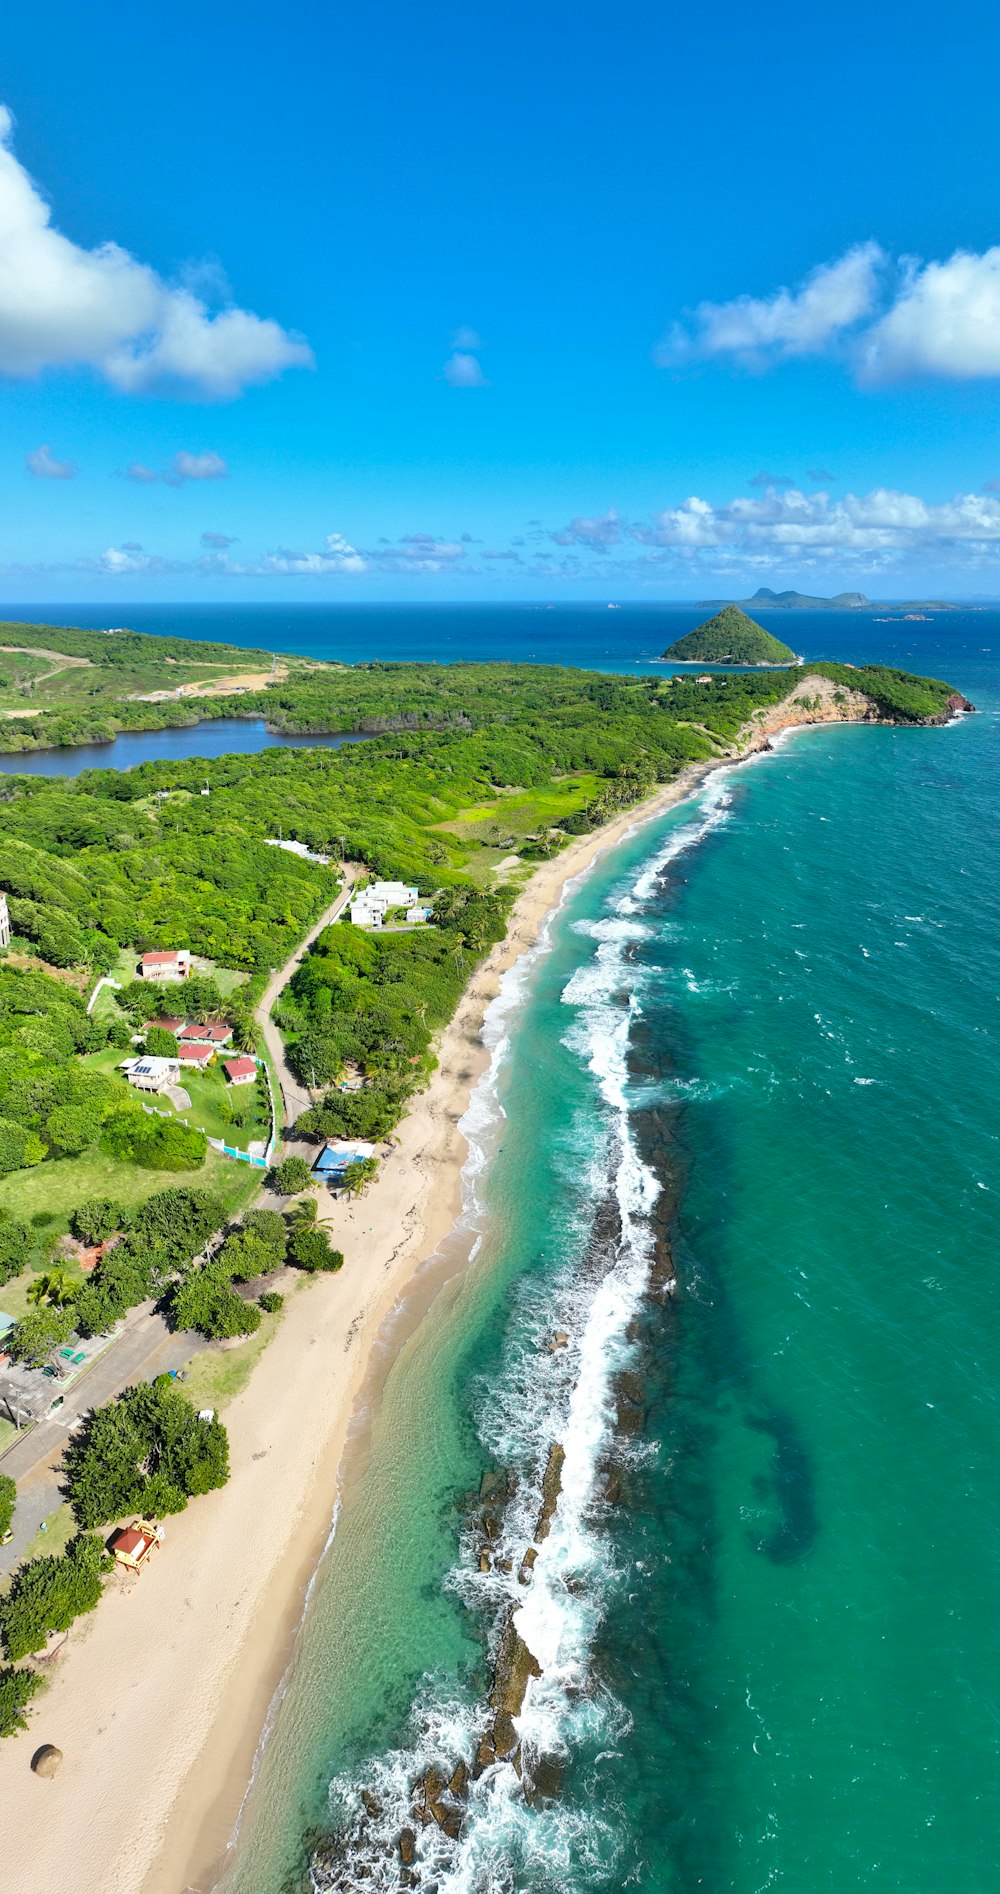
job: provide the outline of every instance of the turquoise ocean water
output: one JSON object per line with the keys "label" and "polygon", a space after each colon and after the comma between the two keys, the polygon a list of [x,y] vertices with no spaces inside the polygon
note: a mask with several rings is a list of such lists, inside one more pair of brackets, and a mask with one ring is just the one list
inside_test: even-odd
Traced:
{"label": "turquoise ocean water", "polygon": [[[1000,1587],[1000,1333],[997,1318],[1000,855],[996,809],[1000,666],[987,649],[1000,620],[988,613],[944,629],[825,621],[821,640],[832,655],[886,655],[950,677],[981,712],[943,731],[844,728],[794,735],[750,765],[716,775],[695,801],[637,832],[570,891],[540,950],[509,979],[488,1023],[495,1065],[469,1110],[468,1267],[448,1279],[391,1370],[366,1455],[350,1479],[219,1894],[399,1887],[397,1840],[420,1769],[471,1755],[484,1723],[490,1656],[510,1604],[542,1666],[521,1719],[525,1756],[561,1759],[560,1792],[530,1805],[508,1764],[478,1778],[458,1841],[421,1829],[413,1873],[426,1894],[560,1894],[604,1887],[747,1894],[766,1889],[984,1894],[996,1886],[1000,1679],[995,1628]],[[528,1587],[517,1578],[551,1441],[567,1446],[560,1508]],[[476,1494],[490,1467],[518,1476],[489,1571],[479,1572]]]}

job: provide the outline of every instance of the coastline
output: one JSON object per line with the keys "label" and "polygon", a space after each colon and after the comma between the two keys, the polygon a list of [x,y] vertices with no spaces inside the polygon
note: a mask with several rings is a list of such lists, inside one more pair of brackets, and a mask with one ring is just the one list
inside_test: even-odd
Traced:
{"label": "coastline", "polygon": [[[462,1262],[439,1254],[461,1211],[461,1176],[468,1149],[459,1124],[490,1059],[482,1037],[483,1018],[505,975],[535,943],[571,883],[617,843],[693,795],[707,778],[766,749],[773,737],[816,723],[873,721],[870,702],[796,701],[800,691],[827,681],[806,676],[792,695],[743,732],[743,745],[686,767],[673,781],[536,869],[516,899],[506,935],[473,975],[438,1046],[439,1067],[404,1119],[375,1191],[353,1207],[328,1201],[321,1214],[348,1260],[340,1275],[308,1280],[290,1297],[281,1326],[242,1392],[226,1410],[233,1472],[228,1486],[169,1522],[163,1551],[130,1595],[112,1586],[97,1613],[77,1622],[67,1654],[32,1716],[28,1733],[0,1746],[0,1790],[19,1849],[19,1894],[45,1894],[60,1882],[70,1850],[80,1894],[99,1886],[111,1894],[211,1894],[247,1792],[268,1715],[294,1654],[304,1607],[329,1536],[346,1464],[364,1447],[373,1405],[402,1343],[424,1315],[438,1284]],[[57,1743],[66,1757],[58,1779],[43,1782],[29,1770],[30,1755],[43,1742]],[[434,1256],[422,1287],[413,1279]]]}
{"label": "coastline", "polygon": [[[26,1733],[0,1749],[0,1789],[10,1828],[19,1835],[19,1894],[48,1894],[73,1858],[75,1886],[115,1894],[173,1894],[182,1888],[208,1894],[245,1796],[265,1719],[293,1652],[306,1596],[331,1528],[343,1451],[381,1325],[456,1223],[466,1145],[457,1125],[490,1058],[481,1040],[483,1017],[505,974],[533,945],[568,884],[623,838],[690,796],[714,770],[740,760],[735,754],[692,764],[655,794],[537,868],[517,898],[504,939],[475,972],[438,1047],[439,1067],[408,1113],[375,1191],[353,1208],[330,1201],[323,1216],[349,1260],[341,1275],[309,1281],[290,1300],[281,1326],[244,1389],[226,1410],[233,1472],[228,1486],[169,1522],[163,1552],[130,1595],[111,1587],[98,1612],[80,1622]],[[58,1779],[42,1781],[27,1766],[36,1746],[55,1741],[66,1757]],[[311,1377],[302,1372],[310,1358],[323,1366]],[[390,1347],[380,1365],[383,1379],[394,1358]],[[294,1399],[273,1400],[282,1387],[294,1389]],[[406,1324],[393,1333],[397,1349]]]}

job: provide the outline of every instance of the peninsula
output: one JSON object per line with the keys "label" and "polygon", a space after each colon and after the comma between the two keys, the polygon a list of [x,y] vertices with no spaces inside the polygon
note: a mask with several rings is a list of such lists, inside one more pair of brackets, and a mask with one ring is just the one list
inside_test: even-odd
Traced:
{"label": "peninsula", "polygon": [[662,656],[669,660],[739,666],[781,666],[797,664],[798,660],[794,652],[735,605],[727,605],[713,617],[668,647]]}
{"label": "peninsula", "polygon": [[[790,726],[841,721],[941,724],[970,705],[946,683],[879,666],[816,665],[695,680],[605,674],[551,666],[461,663],[328,667],[247,693],[245,708],[285,731],[368,731],[365,745],[158,762],[66,779],[4,775],[0,869],[0,1300],[11,1397],[29,1397],[37,1419],[0,1440],[0,1503],[14,1535],[0,1554],[12,1581],[0,1604],[0,1796],[18,1840],[18,1894],[49,1894],[72,1857],[75,1882],[121,1894],[210,1885],[209,1865],[228,1837],[329,1523],[344,1442],[384,1318],[455,1224],[465,1148],[458,1124],[486,1062],[480,1026],[504,973],[532,945],[567,884],[603,850]],[[122,701],[96,712],[109,732],[220,714],[214,696],[181,702]]]}

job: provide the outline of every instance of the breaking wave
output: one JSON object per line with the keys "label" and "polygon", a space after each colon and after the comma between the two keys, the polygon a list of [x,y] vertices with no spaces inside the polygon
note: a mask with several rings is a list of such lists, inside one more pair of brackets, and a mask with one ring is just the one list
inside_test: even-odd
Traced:
{"label": "breaking wave", "polygon": [[[630,1328],[649,1286],[654,1239],[650,1216],[661,1186],[640,1153],[630,1118],[643,1091],[629,1075],[632,1023],[641,1012],[643,971],[629,951],[653,930],[643,918],[671,862],[728,818],[732,794],[718,778],[704,790],[698,814],[674,829],[649,862],[609,894],[605,918],[574,929],[594,942],[594,954],[571,976],[560,997],[568,1015],[563,1041],[591,1077],[572,1177],[565,1177],[571,1258],[554,1270],[524,1277],[515,1295],[502,1359],[476,1389],[480,1436],[490,1458],[508,1470],[508,1483],[486,1559],[481,1558],[482,1517],[469,1521],[456,1563],[444,1581],[483,1625],[491,1669],[510,1622],[537,1664],[514,1722],[519,1747],[512,1758],[475,1763],[491,1715],[483,1696],[449,1678],[426,1675],[398,1747],[336,1777],[330,1787],[331,1845],[319,1848],[310,1867],[314,1894],[387,1894],[400,1886],[400,1836],[408,1832],[403,1884],[439,1894],[511,1894],[526,1887],[566,1894],[580,1884],[612,1883],[622,1841],[613,1809],[587,1792],[593,1761],[627,1736],[627,1714],[592,1669],[593,1644],[610,1596],[622,1583],[608,1529],[604,1479],[615,1443],[617,1379],[632,1360]],[[533,965],[524,956],[487,1013],[486,1035],[493,1059],[463,1122],[469,1142],[465,1218],[482,1231],[486,1211],[481,1184],[504,1115],[496,1081]],[[463,1763],[450,1831],[436,1819],[414,1820],[414,1784],[433,1769],[444,1786]],[[523,1557],[536,1538],[543,1482],[554,1442],[564,1450],[556,1509],[527,1575]],[[534,1795],[530,1789],[543,1762],[566,1774],[566,1792]]]}

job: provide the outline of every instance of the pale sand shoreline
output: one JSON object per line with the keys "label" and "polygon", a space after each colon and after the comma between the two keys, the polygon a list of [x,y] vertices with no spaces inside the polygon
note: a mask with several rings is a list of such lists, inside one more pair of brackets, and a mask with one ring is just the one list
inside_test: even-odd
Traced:
{"label": "pale sand shoreline", "polygon": [[[291,1657],[308,1587],[331,1527],[342,1455],[360,1391],[370,1392],[373,1343],[384,1320],[457,1222],[466,1145],[457,1125],[489,1060],[481,1038],[482,1019],[504,973],[534,944],[569,882],[627,835],[691,795],[707,775],[740,759],[732,755],[690,765],[673,782],[593,835],[581,838],[535,871],[514,905],[507,935],[474,975],[439,1046],[439,1068],[400,1126],[397,1146],[370,1196],[351,1209],[330,1201],[326,1217],[348,1260],[342,1274],[311,1281],[289,1300],[283,1322],[242,1394],[226,1410],[233,1476],[223,1492],[204,1497],[167,1525],[166,1543],[131,1594],[110,1593],[92,1617],[81,1620],[25,1735],[0,1744],[0,1787],[10,1861],[18,1864],[11,1894],[51,1894],[71,1870],[74,1894],[209,1894],[242,1803],[267,1713]],[[58,1744],[66,1758],[57,1779],[40,1780],[28,1768],[32,1752],[44,1741]],[[770,730],[791,725],[787,702],[763,723],[752,747],[761,748]],[[409,1325],[398,1324],[380,1370],[383,1379]]]}

